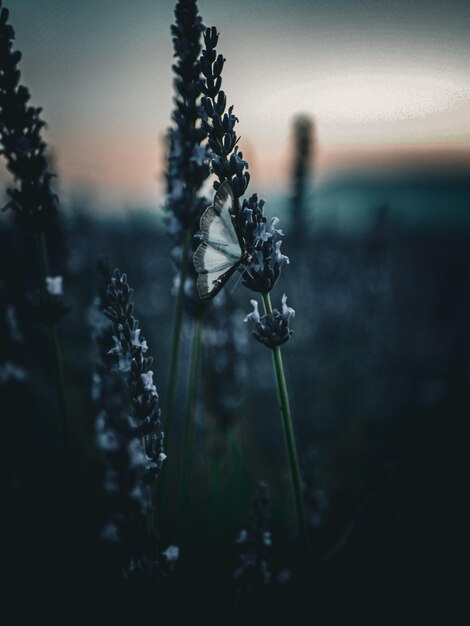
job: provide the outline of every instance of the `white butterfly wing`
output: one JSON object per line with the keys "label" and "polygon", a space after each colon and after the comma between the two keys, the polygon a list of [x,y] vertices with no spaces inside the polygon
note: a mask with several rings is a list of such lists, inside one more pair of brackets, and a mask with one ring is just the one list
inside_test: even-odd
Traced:
{"label": "white butterfly wing", "polygon": [[199,296],[203,299],[211,298],[218,293],[225,283],[238,267],[240,259],[240,253],[232,254],[224,250],[223,252],[213,247],[207,242],[202,242],[198,247],[193,257],[195,269],[198,272],[197,285]]}
{"label": "white butterfly wing", "polygon": [[227,272],[222,274],[219,272],[211,272],[198,275],[196,286],[201,299],[206,299],[211,298],[217,294],[231,275],[236,271],[236,266],[232,266]]}
{"label": "white butterfly wing", "polygon": [[200,225],[202,243],[198,247],[193,257],[196,270],[199,274],[197,282],[198,291],[201,298],[208,298],[214,296],[237,268],[243,253],[232,221],[230,212],[234,203],[234,197],[229,182],[224,182],[219,188],[214,199],[214,204],[206,209],[201,218]]}
{"label": "white butterfly wing", "polygon": [[200,223],[201,238],[205,241],[216,246],[221,244],[225,246],[230,245],[238,250],[241,257],[241,251],[237,236],[231,218],[231,213],[234,203],[234,197],[229,183],[226,180],[219,188],[214,199],[214,204],[206,209],[201,218]]}
{"label": "white butterfly wing", "polygon": [[198,247],[193,257],[194,264],[197,272],[200,273],[211,273],[218,272],[222,274],[230,267],[240,260],[240,252],[233,254],[228,251],[222,251],[217,248],[215,248],[208,242],[202,242]]}

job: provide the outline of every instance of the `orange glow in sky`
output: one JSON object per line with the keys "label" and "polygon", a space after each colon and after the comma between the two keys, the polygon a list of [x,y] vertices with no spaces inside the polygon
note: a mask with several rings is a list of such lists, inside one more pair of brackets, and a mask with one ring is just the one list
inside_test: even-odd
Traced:
{"label": "orange glow in sky", "polygon": [[[220,33],[219,50],[226,58],[222,84],[239,120],[240,145],[250,163],[253,185],[284,191],[289,183],[292,122],[297,113],[309,114],[316,122],[316,181],[341,169],[451,165],[470,167],[470,39],[466,25],[467,8],[455,0],[452,7],[431,1],[426,12],[417,11],[415,3],[398,0],[393,9],[385,1],[349,3],[341,0],[311,2],[295,0],[288,4],[279,0],[254,0],[241,11],[232,3],[200,0],[199,7],[206,24],[216,24]],[[23,52],[22,79],[32,92],[33,104],[42,106],[49,129],[46,137],[53,151],[62,192],[96,195],[104,206],[162,204],[164,189],[164,136],[172,115],[172,48],[170,32],[174,3],[167,0],[142,0],[134,5],[120,0],[91,2],[17,0],[11,3],[11,18],[16,28],[18,48]]]}

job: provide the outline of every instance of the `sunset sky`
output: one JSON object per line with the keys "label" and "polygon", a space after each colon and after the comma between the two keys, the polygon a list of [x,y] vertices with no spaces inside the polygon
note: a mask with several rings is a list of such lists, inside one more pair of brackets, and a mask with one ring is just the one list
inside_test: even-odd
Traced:
{"label": "sunset sky", "polygon": [[[456,0],[441,2],[322,0],[239,0],[200,0],[199,7],[206,25],[216,25],[220,33],[219,51],[226,57],[223,86],[240,120],[241,145],[250,163],[254,187],[283,189],[288,181],[292,117],[300,112],[313,115],[317,128],[317,176],[320,180],[342,169],[386,166],[405,168],[421,164],[470,164],[470,3]],[[7,4],[17,35],[17,48],[23,52],[22,80],[31,90],[34,104],[44,106],[43,118],[49,123],[47,139],[52,148],[63,192],[96,197],[103,206],[151,204],[162,202],[163,140],[172,109],[171,75],[172,47],[170,33],[174,4],[171,0],[8,0]]]}

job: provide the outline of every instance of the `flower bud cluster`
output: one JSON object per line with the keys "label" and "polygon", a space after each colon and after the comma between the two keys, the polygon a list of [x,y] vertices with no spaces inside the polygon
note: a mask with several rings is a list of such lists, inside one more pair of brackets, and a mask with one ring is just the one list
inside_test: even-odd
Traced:
{"label": "flower bud cluster", "polygon": [[208,137],[208,146],[211,151],[211,170],[219,179],[213,183],[216,190],[226,179],[230,182],[236,200],[244,195],[250,181],[249,166],[237,146],[239,139],[235,131],[235,126],[239,119],[233,114],[233,105],[226,112],[227,100],[225,92],[221,89],[222,83],[221,73],[225,62],[224,57],[216,52],[216,48],[218,41],[218,35],[216,27],[206,29],[204,36],[205,48],[202,52],[200,63],[201,74],[205,77],[199,82],[201,91],[204,95],[201,100],[204,112],[203,125]]}
{"label": "flower bud cluster", "polygon": [[257,194],[253,194],[248,200],[244,199],[241,209],[236,215],[234,219],[245,244],[245,248],[249,251],[251,260],[243,274],[243,284],[251,290],[260,293],[269,293],[275,285],[280,275],[283,265],[289,263],[288,257],[281,253],[281,246],[284,235],[281,229],[276,228],[279,222],[278,217],[273,217],[268,221],[264,214],[265,201],[258,198]]}
{"label": "flower bud cluster", "polygon": [[110,351],[117,369],[127,381],[130,405],[130,426],[135,436],[144,441],[147,466],[147,478],[151,480],[158,476],[163,462],[166,457],[163,451],[163,433],[160,429],[160,411],[158,407],[158,394],[153,381],[152,357],[145,356],[148,350],[147,342],[141,334],[138,321],[133,315],[134,306],[132,300],[133,291],[128,285],[127,276],[116,269],[107,290],[107,298],[108,306],[104,313],[107,318],[112,322],[114,347]]}
{"label": "flower bud cluster", "polygon": [[270,313],[261,316],[258,307],[258,303],[255,299],[250,301],[254,309],[251,313],[246,316],[244,321],[254,323],[255,327],[252,333],[255,339],[267,347],[273,349],[287,342],[290,338],[293,332],[289,327],[289,320],[295,316],[295,310],[287,305],[287,297],[283,294],[281,311],[275,309]]}
{"label": "flower bud cluster", "polygon": [[175,91],[173,119],[176,124],[168,132],[168,162],[166,207],[168,215],[168,230],[176,243],[181,243],[187,230],[193,228],[199,217],[200,211],[197,195],[209,173],[209,161],[206,146],[201,145],[207,135],[201,123],[200,92],[199,82],[200,72],[198,60],[201,48],[201,34],[204,29],[195,0],[180,0],[175,7],[175,23],[171,28],[174,52],[176,60],[172,67],[175,77],[173,82]]}

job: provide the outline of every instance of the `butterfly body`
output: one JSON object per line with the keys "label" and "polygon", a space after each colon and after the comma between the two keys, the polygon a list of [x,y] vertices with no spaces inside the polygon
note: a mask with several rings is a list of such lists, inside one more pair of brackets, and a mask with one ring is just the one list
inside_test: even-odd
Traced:
{"label": "butterfly body", "polygon": [[195,267],[198,274],[197,285],[199,296],[203,299],[210,299],[216,295],[241,264],[249,262],[250,256],[245,249],[243,241],[236,231],[232,218],[234,213],[235,199],[230,184],[226,181],[218,189],[214,199],[214,203],[205,210],[200,220],[200,235],[201,241],[193,257]]}

